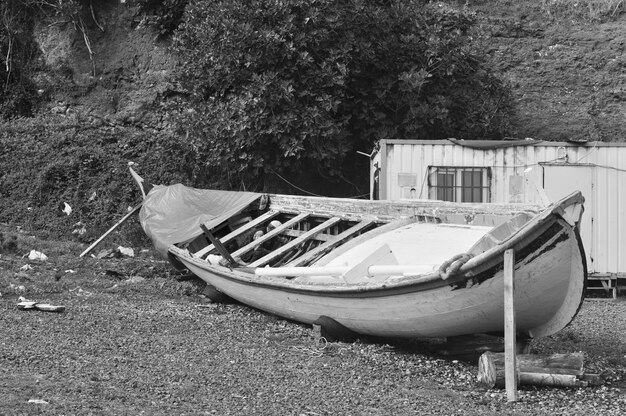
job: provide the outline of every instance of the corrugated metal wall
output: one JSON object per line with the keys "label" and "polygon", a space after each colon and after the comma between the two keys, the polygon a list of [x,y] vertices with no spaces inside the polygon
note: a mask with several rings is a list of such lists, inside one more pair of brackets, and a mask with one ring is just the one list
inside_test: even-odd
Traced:
{"label": "corrugated metal wall", "polygon": [[[379,152],[375,157],[380,164],[380,199],[429,198],[428,179],[428,168],[432,166],[467,167],[491,167],[490,202],[503,202],[542,203],[542,197],[536,186],[545,187],[550,199],[560,198],[565,191],[588,187],[585,206],[586,233],[583,237],[591,272],[604,273],[626,273],[626,146],[620,143],[588,143],[583,145],[555,142],[542,142],[538,144],[490,149],[478,149],[462,146],[447,140],[435,141],[381,141]],[[575,179],[566,168],[581,166],[589,173],[588,184],[586,173]]]}

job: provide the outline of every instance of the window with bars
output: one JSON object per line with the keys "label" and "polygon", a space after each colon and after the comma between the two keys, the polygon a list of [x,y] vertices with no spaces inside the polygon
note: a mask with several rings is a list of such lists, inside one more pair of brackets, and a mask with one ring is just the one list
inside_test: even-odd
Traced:
{"label": "window with bars", "polygon": [[486,167],[452,167],[430,166],[428,178],[429,192],[429,198],[432,199],[455,202],[490,202],[490,183],[491,177],[490,168]]}

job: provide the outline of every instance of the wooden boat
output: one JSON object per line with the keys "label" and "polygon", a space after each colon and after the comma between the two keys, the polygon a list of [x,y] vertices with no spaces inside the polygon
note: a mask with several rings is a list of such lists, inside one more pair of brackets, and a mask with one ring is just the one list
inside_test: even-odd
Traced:
{"label": "wooden boat", "polygon": [[583,200],[579,192],[547,207],[494,204],[461,204],[436,201],[375,201],[200,190],[174,185],[154,187],[145,199],[140,215],[142,226],[157,248],[177,266],[187,268],[219,292],[250,306],[288,319],[310,324],[322,317],[328,317],[358,334],[388,337],[442,337],[482,333],[501,333],[504,327],[503,298],[503,252],[508,249],[515,249],[515,302],[518,333],[534,337],[547,336],[564,328],[575,316],[582,302],[586,276],[585,256],[578,232]]}

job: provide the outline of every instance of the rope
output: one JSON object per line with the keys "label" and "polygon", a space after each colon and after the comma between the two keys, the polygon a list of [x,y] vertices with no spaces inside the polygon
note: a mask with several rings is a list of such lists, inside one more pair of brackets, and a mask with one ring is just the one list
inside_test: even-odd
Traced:
{"label": "rope", "polygon": [[457,274],[459,269],[473,257],[470,253],[462,253],[454,256],[442,264],[439,269],[439,274],[442,280],[447,280],[448,278]]}

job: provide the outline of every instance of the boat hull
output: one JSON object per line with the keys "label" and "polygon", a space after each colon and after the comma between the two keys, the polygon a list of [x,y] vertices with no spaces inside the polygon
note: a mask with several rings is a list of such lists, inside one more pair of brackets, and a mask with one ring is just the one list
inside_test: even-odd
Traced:
{"label": "boat hull", "polygon": [[[359,334],[386,337],[444,337],[480,333],[501,333],[504,327],[503,271],[502,260],[491,258],[475,265],[449,281],[418,278],[380,284],[367,283],[351,286],[308,286],[284,279],[266,279],[206,262],[191,255],[185,250],[172,246],[169,253],[203,280],[225,294],[245,304],[282,317],[310,325],[321,316],[327,316]],[[584,255],[576,229],[559,217],[555,217],[551,226],[542,228],[515,243],[512,247],[517,253],[515,265],[515,306],[517,331],[533,337],[547,336],[559,331],[574,318],[582,302],[586,273]]]}

